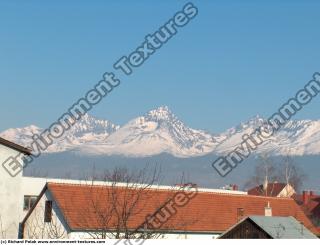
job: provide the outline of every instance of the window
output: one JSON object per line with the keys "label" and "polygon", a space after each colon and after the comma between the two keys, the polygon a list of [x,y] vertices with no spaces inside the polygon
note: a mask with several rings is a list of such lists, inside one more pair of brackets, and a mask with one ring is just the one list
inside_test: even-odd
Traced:
{"label": "window", "polygon": [[30,210],[35,203],[38,197],[37,196],[33,196],[28,195],[24,196],[24,203],[23,210],[26,211]]}
{"label": "window", "polygon": [[46,201],[45,204],[44,222],[48,222],[47,223],[51,222],[52,218],[52,201]]}

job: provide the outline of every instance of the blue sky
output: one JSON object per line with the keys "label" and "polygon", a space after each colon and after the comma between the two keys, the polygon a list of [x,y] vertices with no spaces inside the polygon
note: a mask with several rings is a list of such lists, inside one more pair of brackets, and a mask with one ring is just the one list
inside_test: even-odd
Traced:
{"label": "blue sky", "polygon": [[[204,1],[192,1],[199,8],[198,16],[194,19],[140,67],[129,77],[121,76],[122,84],[90,113],[94,116],[110,120],[118,124],[124,124],[130,119],[161,105],[168,105],[175,114],[189,126],[208,130],[212,132],[220,132],[258,114],[266,117],[276,111],[280,105],[295,94],[311,77],[315,71],[320,71],[320,34],[319,1],[227,1]],[[111,67],[115,61],[133,51],[143,42],[146,35],[154,32],[184,6],[187,1],[61,1],[23,1],[1,0],[0,5],[0,91],[1,114],[0,130],[34,124],[45,128],[54,121],[99,80],[104,72],[115,70]],[[297,115],[298,119],[319,119],[320,98],[316,98]]]}

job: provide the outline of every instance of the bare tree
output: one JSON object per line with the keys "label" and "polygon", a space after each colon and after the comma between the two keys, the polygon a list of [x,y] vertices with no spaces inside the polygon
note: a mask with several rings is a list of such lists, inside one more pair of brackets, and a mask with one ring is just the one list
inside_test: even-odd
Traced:
{"label": "bare tree", "polygon": [[276,165],[268,155],[264,154],[258,157],[258,164],[255,166],[254,173],[250,179],[246,182],[244,187],[247,188],[253,187],[255,186],[259,186],[258,190],[261,194],[268,195],[272,195],[273,191],[273,186],[271,187],[269,191],[267,191],[267,187],[278,180],[277,166]]}
{"label": "bare tree", "polygon": [[287,155],[285,156],[284,156],[282,161],[279,166],[279,173],[278,171],[279,177],[278,175],[279,180],[285,183],[290,184],[298,193],[303,185],[303,183],[307,178],[307,177],[303,170],[296,164],[294,162],[292,158],[288,155]]}
{"label": "bare tree", "polygon": [[[116,239],[123,238],[127,239],[136,238],[136,234],[131,232],[129,225],[130,220],[135,216],[139,215],[144,209],[150,197],[149,191],[152,185],[155,185],[160,178],[160,171],[156,166],[151,173],[147,165],[144,169],[136,172],[130,172],[125,168],[116,168],[111,171],[107,170],[100,174],[93,174],[91,177],[91,184],[92,190],[88,193],[91,205],[85,208],[94,210],[96,221],[100,229],[96,231],[88,233],[93,238],[105,239],[106,238],[112,238]],[[96,179],[107,183],[100,188],[96,188],[95,183]],[[81,219],[86,219],[85,214]],[[84,210],[84,213],[88,212],[90,210]]]}
{"label": "bare tree", "polygon": [[32,217],[28,219],[27,223],[25,226],[26,228],[24,232],[26,238],[31,239],[63,239],[67,238],[67,233],[65,228],[62,223],[58,218],[56,215],[52,215],[52,217],[51,222],[44,222],[44,214],[45,210],[43,206],[39,205],[34,209],[32,213]]}
{"label": "bare tree", "polygon": [[[145,223],[145,219],[146,209],[150,208],[150,203],[157,204],[149,215],[151,216],[160,211],[164,211],[164,206],[174,197],[174,192],[170,191],[162,192],[161,197],[155,194],[156,186],[160,184],[161,176],[161,168],[157,165],[152,169],[148,164],[142,169],[134,172],[130,171],[126,168],[116,168],[111,171],[105,171],[99,174],[95,173],[89,176],[90,182],[86,186],[86,198],[90,203],[82,208],[80,217],[77,219],[79,223],[84,224],[89,227],[94,223],[98,228],[86,232],[90,237],[96,239],[104,239],[108,238],[115,239],[142,239],[157,238],[161,236],[159,230],[149,228]],[[196,222],[196,219],[190,220],[183,220],[183,218],[179,221],[180,231],[192,222]],[[167,230],[173,229],[172,225],[168,224],[161,227]],[[171,218],[162,212],[163,216],[163,220]],[[96,180],[105,182],[97,186]],[[140,224],[134,224],[136,220],[141,220]],[[91,217],[94,212],[94,218]],[[131,226],[135,225],[135,228]],[[87,215],[89,213],[92,215]]]}
{"label": "bare tree", "polygon": [[[299,191],[303,184],[303,182],[307,177],[303,171],[294,163],[292,158],[288,155],[284,156],[281,161],[282,162],[276,163],[269,155],[261,155],[258,159],[258,163],[255,167],[254,173],[245,184],[244,188],[248,188],[256,186],[260,186],[259,190],[262,194],[270,196],[274,193],[274,184],[276,182],[289,184],[297,191]],[[267,184],[269,187],[267,192],[266,190]]]}

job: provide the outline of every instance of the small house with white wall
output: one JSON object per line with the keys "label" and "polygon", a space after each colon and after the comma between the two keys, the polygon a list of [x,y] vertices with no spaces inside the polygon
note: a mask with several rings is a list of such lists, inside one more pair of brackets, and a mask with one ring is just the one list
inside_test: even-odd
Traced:
{"label": "small house with white wall", "polygon": [[23,204],[23,195],[21,190],[22,186],[22,179],[21,162],[23,162],[23,156],[31,154],[30,150],[7,140],[0,138],[0,164],[1,162],[0,171],[0,238],[17,238],[18,234],[19,227],[19,223],[23,218],[22,206]]}
{"label": "small house with white wall", "polygon": [[291,197],[296,193],[293,187],[288,183],[270,182],[266,182],[266,183],[256,186],[248,190],[248,194],[251,195],[264,196],[283,197]]}
{"label": "small house with white wall", "polygon": [[[207,190],[188,190],[184,201],[182,196],[175,200],[178,190],[157,189],[143,190],[142,194],[134,190],[124,189],[120,186],[115,188],[107,185],[89,184],[47,183],[33,208],[29,211],[22,223],[22,232],[23,238],[31,239],[40,238],[71,238],[75,239],[84,238],[121,238],[121,231],[119,237],[115,237],[119,223],[118,217],[124,217],[128,207],[133,215],[126,220],[120,220],[126,223],[121,227],[137,234],[151,233],[156,234],[161,238],[176,238],[180,239],[195,238],[202,238],[211,239],[216,238],[242,219],[249,216],[287,217],[292,216],[312,232],[316,233],[318,231],[293,199],[289,198],[265,197],[223,192],[211,192]],[[137,200],[134,207],[128,205],[125,196],[130,196],[131,200]],[[134,195],[143,195],[142,199],[135,199]],[[117,199],[117,205],[113,207],[112,202]],[[172,201],[171,206],[166,205]],[[123,207],[124,203],[128,206]]]}

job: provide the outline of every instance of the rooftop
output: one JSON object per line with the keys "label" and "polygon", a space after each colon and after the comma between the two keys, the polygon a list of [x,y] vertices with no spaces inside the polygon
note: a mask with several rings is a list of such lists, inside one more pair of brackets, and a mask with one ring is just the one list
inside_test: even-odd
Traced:
{"label": "rooftop", "polygon": [[299,223],[295,218],[291,217],[275,217],[255,216],[251,216],[247,218],[249,218],[266,232],[273,238],[290,239],[317,239],[317,237],[307,229],[306,228],[303,224]]}
{"label": "rooftop", "polygon": [[[306,227],[316,233],[317,230],[292,198],[281,198],[243,195],[228,193],[202,192],[200,191],[187,205],[177,208],[177,214],[170,218],[161,228],[163,230],[169,229],[179,231],[181,230],[191,232],[211,232],[222,233],[240,220],[241,218],[254,215],[264,215],[264,210],[269,201],[274,216],[286,217],[291,216],[295,217],[298,221],[303,223]],[[111,186],[95,185],[67,184],[58,183],[48,183],[43,191],[48,190],[52,195],[71,230],[94,230],[102,228],[97,216],[96,212],[93,207],[98,205],[102,210],[110,210],[110,203],[109,201],[111,190]],[[136,205],[134,209],[135,214],[128,221],[128,225],[129,229],[135,229],[142,225],[145,221],[146,216],[152,214],[160,208],[168,199],[172,197],[176,190],[158,189],[152,189],[142,192],[140,201]],[[131,190],[121,187],[117,187],[111,191],[116,191],[117,198],[120,208],[127,197],[132,197],[136,195],[137,190]],[[239,208],[243,211],[240,218],[239,216]],[[28,219],[29,212],[24,222]],[[110,224],[115,224],[115,219]]]}
{"label": "rooftop", "polygon": [[263,185],[261,185],[251,188],[253,189],[248,190],[248,194],[250,195],[263,196],[271,196],[275,197],[279,195],[281,191],[285,188],[287,184],[285,183],[268,183],[267,188],[266,190],[265,190]]}

